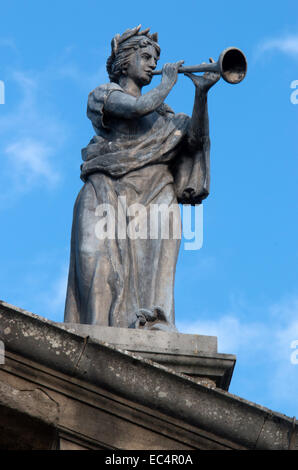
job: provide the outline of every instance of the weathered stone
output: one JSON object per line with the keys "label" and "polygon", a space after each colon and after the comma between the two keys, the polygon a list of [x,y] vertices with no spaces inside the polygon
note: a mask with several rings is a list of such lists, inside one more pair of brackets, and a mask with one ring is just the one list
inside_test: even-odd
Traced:
{"label": "weathered stone", "polygon": [[212,353],[217,353],[217,337],[189,334],[184,334],[173,332],[156,331],[136,329],[108,327],[96,325],[84,324],[56,323],[59,326],[84,336],[89,336],[100,341],[106,342],[122,349],[141,352],[168,353],[188,354],[195,355],[201,352]]}
{"label": "weathered stone", "polygon": [[[69,332],[49,321],[1,302],[0,307],[1,340],[5,342],[5,364],[0,366],[0,381],[8,386],[2,389],[1,399],[5,415],[3,434],[6,428],[13,427],[14,420],[11,413],[27,420],[25,425],[16,429],[27,429],[30,421],[40,424],[46,438],[38,448],[43,448],[45,442],[53,448],[56,434],[61,441],[61,446],[91,449],[269,449],[298,449],[298,427],[292,419],[267,409],[219,389],[197,383],[193,380],[168,368],[130,352],[121,350],[93,339]],[[26,390],[30,392],[27,396],[29,401],[36,396],[39,402],[36,409],[29,407],[27,415],[22,403],[22,393]],[[11,389],[18,390],[14,395],[20,397],[20,406],[11,395]],[[52,414],[51,424],[46,417],[49,408]],[[23,443],[23,448],[32,448],[32,439],[29,443]],[[67,354],[67,345],[71,346],[71,353]],[[57,354],[57,344],[61,349],[61,354]],[[23,439],[21,431],[18,438]],[[38,432],[32,438],[37,439]]]}
{"label": "weathered stone", "polygon": [[210,336],[184,334],[172,332],[155,331],[135,329],[104,327],[97,325],[71,324],[64,323],[57,323],[57,325],[69,331],[83,335],[111,345],[121,350],[126,350],[137,354],[142,357],[163,365],[175,371],[186,375],[194,379],[199,383],[207,383],[211,386],[216,386],[225,390],[228,390],[236,360],[235,355],[221,354],[217,353],[217,338]]}
{"label": "weathered stone", "polygon": [[0,382],[0,400],[1,406],[4,406],[14,411],[25,414],[31,417],[41,420],[46,423],[52,425],[58,423],[59,409],[59,404],[54,401],[45,391],[39,388],[32,386],[25,390],[19,390],[1,381]]}

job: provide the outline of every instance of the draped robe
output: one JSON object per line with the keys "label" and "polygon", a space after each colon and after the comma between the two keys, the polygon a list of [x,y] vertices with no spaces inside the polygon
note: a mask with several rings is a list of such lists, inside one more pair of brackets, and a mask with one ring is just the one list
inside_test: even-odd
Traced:
{"label": "draped robe", "polygon": [[[65,310],[65,321],[73,323],[97,324],[107,326],[175,330],[174,299],[174,277],[181,238],[150,238],[148,222],[148,235],[144,238],[119,237],[116,229],[116,236],[99,239],[95,232],[98,221],[97,206],[108,204],[115,209],[115,214],[128,226],[130,220],[125,209],[132,204],[139,203],[145,208],[145,218],[149,219],[150,205],[155,204],[165,204],[169,207],[178,203],[198,204],[209,194],[209,139],[205,140],[196,152],[191,152],[187,141],[190,118],[184,114],[176,114],[165,104],[155,111],[139,119],[117,119],[105,114],[105,102],[113,91],[125,92],[118,84],[110,83],[98,87],[89,94],[87,112],[96,133],[87,147],[82,150],[81,179],[85,182],[74,205],[69,274]],[[181,224],[180,213],[176,211],[174,216],[176,223]]]}

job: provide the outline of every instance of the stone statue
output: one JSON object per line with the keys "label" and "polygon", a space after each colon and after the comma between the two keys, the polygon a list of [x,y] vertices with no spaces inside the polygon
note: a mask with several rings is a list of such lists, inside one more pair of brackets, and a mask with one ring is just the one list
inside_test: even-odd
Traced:
{"label": "stone statue", "polygon": [[[159,85],[142,95],[142,88],[151,82],[152,75],[160,55],[157,34],[150,34],[148,29],[141,31],[139,26],[114,37],[112,41],[112,51],[106,65],[111,82],[97,87],[89,94],[87,112],[96,134],[82,151],[81,179],[85,181],[74,206],[69,274],[65,312],[65,322],[91,324],[118,327],[176,331],[174,313],[174,277],[181,238],[144,235],[137,237],[123,236],[131,218],[126,208],[137,205],[142,208],[140,220],[149,217],[150,208],[154,205],[178,206],[178,204],[199,204],[209,195],[209,153],[210,149],[207,92],[221,78],[218,72],[208,72],[200,76],[186,73],[195,85],[195,96],[192,116],[174,113],[164,101],[176,83],[178,70],[183,61],[165,64]],[[109,237],[98,236],[98,223],[104,215],[103,208],[113,208],[116,219],[116,236],[112,230]],[[174,210],[172,219],[180,224],[180,213]]]}

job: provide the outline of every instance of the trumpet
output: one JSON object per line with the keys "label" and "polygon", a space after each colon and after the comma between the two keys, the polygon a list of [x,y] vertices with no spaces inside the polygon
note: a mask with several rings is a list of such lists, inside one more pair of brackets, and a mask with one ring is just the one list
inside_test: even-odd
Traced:
{"label": "trumpet", "polygon": [[[237,84],[241,82],[245,77],[247,72],[247,62],[246,58],[244,54],[240,49],[233,47],[229,47],[222,51],[219,57],[217,62],[209,63],[203,63],[198,65],[190,66],[180,66],[177,73],[213,72],[220,73],[221,77],[227,82],[231,84]],[[162,70],[152,71],[152,75],[158,75],[162,74]]]}

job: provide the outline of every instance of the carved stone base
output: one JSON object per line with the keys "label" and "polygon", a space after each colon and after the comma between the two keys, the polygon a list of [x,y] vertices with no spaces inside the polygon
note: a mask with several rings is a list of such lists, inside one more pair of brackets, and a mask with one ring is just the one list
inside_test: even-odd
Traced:
{"label": "carved stone base", "polygon": [[114,346],[118,349],[125,350],[135,353],[144,358],[148,359],[173,370],[174,371],[188,376],[192,378],[197,382],[207,386],[220,388],[224,390],[228,390],[236,360],[235,355],[225,354],[219,354],[217,351],[217,338],[213,336],[209,336],[186,334],[170,332],[108,327],[104,326],[84,324],[57,323],[58,326],[67,330],[84,336],[88,336],[101,342]]}
{"label": "carved stone base", "polygon": [[[106,329],[89,325],[68,325],[56,323],[0,301],[0,340],[3,346],[3,362],[0,366],[0,449],[28,450],[71,449],[105,450],[113,453],[118,450],[188,451],[193,450],[279,450],[298,449],[298,426],[295,420],[217,388],[210,387],[209,380],[222,384],[231,371],[226,365],[234,363],[234,356],[219,355],[216,350],[216,338],[159,332]],[[119,349],[104,342],[113,339],[112,334],[122,348],[129,346],[125,342],[134,340],[139,354]],[[198,384],[180,371],[191,373],[203,383]],[[162,360],[160,364],[140,355],[150,355],[156,361],[155,354]],[[104,341],[93,338],[98,328],[103,336]],[[70,332],[69,328],[81,330],[82,334]],[[173,364],[170,368],[161,364]]]}

